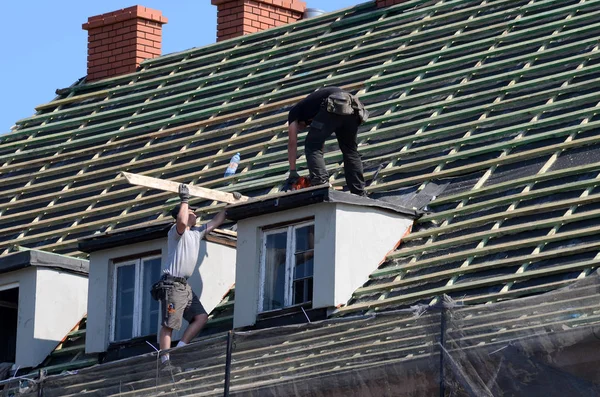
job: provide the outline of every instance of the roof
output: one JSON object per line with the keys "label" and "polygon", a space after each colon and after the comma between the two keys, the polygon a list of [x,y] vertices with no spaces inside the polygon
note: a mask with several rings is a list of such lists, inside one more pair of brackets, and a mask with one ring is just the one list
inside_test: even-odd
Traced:
{"label": "roof", "polygon": [[227,208],[227,217],[232,220],[237,221],[251,217],[268,214],[314,204],[327,202],[332,203],[348,204],[354,206],[371,207],[391,213],[400,214],[414,219],[419,217],[420,213],[418,210],[406,208],[383,201],[370,199],[345,192],[340,192],[330,189],[329,186],[317,186],[290,192],[284,192],[261,197],[238,204],[229,205]]}
{"label": "roof", "polygon": [[89,272],[89,261],[82,259],[65,256],[37,250],[25,250],[5,255],[0,257],[0,274],[14,271],[33,266],[62,270],[73,273],[87,275]]}
{"label": "roof", "polygon": [[[38,107],[34,116],[18,121],[16,130],[1,137],[0,252],[7,254],[18,245],[85,257],[76,245],[78,237],[118,230],[134,225],[159,222],[169,213],[171,194],[128,185],[118,172],[127,171],[229,191],[238,191],[252,197],[282,190],[287,168],[286,112],[297,100],[320,86],[337,85],[356,91],[373,116],[360,127],[358,138],[371,198],[410,203],[417,200],[428,213],[415,222],[413,230],[336,316],[366,314],[430,302],[445,294],[468,303],[490,302],[548,291],[587,276],[598,266],[600,247],[598,193],[600,166],[600,138],[597,133],[600,92],[598,39],[600,0],[453,0],[442,2],[414,0],[378,10],[373,2],[246,36],[145,61],[137,73],[87,84],[83,79],[58,93],[57,99]],[[342,156],[333,137],[327,141],[325,158],[333,186],[344,186]],[[238,174],[223,178],[228,160],[238,151],[242,157]],[[209,215],[220,208],[217,204],[192,200]],[[306,165],[304,157],[297,163],[302,170]]]}

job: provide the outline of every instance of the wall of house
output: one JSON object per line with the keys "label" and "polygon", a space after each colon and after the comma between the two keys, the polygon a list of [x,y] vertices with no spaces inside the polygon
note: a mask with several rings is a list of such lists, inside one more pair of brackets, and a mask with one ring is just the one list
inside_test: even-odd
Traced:
{"label": "wall of house", "polygon": [[34,343],[29,346],[24,354],[30,361],[30,365],[38,365],[55,349],[58,344],[73,328],[83,317],[87,313],[88,281],[86,276],[40,267],[36,267],[36,284],[34,330],[33,337]]}
{"label": "wall of house", "polygon": [[[90,254],[89,297],[86,343],[86,353],[106,351],[110,343],[113,284],[112,279],[112,259],[138,255],[160,250],[161,252],[163,268],[167,265],[167,239],[163,238],[146,242],[94,252]],[[190,285],[199,297],[207,312],[211,311],[235,282],[235,248],[202,240],[199,264],[189,280]],[[186,326],[185,321],[181,331],[173,333],[173,340],[179,340]]]}
{"label": "wall of house", "polygon": [[14,283],[18,283],[19,292],[16,357],[15,364],[21,367],[32,367],[40,364],[65,336],[82,318],[85,314],[87,309],[87,277],[47,268],[31,266],[20,270],[0,275],[0,288]]}
{"label": "wall of house", "polygon": [[314,217],[315,228],[313,308],[333,307],[348,301],[354,290],[363,285],[372,271],[376,269],[388,252],[392,250],[411,224],[412,220],[398,214],[369,207],[363,207],[337,203],[322,203],[242,220],[238,222],[237,263],[235,304],[234,309],[234,327],[238,328],[255,324],[258,312],[261,285],[260,274],[261,236],[263,227],[275,224],[291,222],[309,217]]}
{"label": "wall of house", "polygon": [[[371,273],[378,268],[389,252],[393,250],[412,224],[412,220],[402,215],[370,207],[362,207],[345,204],[336,204],[336,221],[335,252],[336,263],[340,265],[335,267],[335,274],[328,274],[335,278],[333,296],[334,306],[347,303],[353,292],[367,281]],[[315,284],[315,289],[329,290],[325,287],[332,282],[323,278],[319,281],[324,285]],[[325,302],[314,302],[320,306],[331,303],[330,296],[324,296]]]}
{"label": "wall of house", "polygon": [[162,262],[166,263],[166,239],[158,239],[142,243],[94,252],[90,254],[88,301],[88,315],[86,329],[86,353],[105,352],[110,342],[111,328],[112,293],[112,259],[135,255],[140,255],[158,250],[162,251]]}

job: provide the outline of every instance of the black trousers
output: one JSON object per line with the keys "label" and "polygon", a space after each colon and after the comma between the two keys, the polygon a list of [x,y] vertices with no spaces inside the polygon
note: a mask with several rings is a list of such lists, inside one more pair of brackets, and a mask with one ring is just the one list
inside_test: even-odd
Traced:
{"label": "black trousers", "polygon": [[364,194],[364,181],[362,161],[357,149],[357,140],[358,121],[356,115],[340,115],[329,113],[325,109],[321,109],[312,122],[305,141],[305,153],[310,174],[311,184],[314,185],[328,183],[329,177],[323,155],[324,141],[335,132],[338,143],[343,155],[345,179],[348,187],[351,192],[358,195]]}

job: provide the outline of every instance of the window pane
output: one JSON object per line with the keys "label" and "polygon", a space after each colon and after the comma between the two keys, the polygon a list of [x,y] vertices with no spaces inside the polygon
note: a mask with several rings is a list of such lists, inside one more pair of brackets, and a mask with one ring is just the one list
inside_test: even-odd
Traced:
{"label": "window pane", "polygon": [[284,231],[279,233],[270,234],[266,236],[265,269],[264,295],[262,305],[263,310],[272,310],[284,307],[285,299],[285,276],[286,258],[287,232]]}
{"label": "window pane", "polygon": [[294,279],[299,279],[307,277],[313,277],[314,250],[301,253],[295,254],[295,260]]}
{"label": "window pane", "polygon": [[161,268],[161,258],[154,258],[147,260],[143,260],[142,264],[143,268],[143,279],[141,295],[142,299],[141,336],[154,334],[157,332],[157,328],[159,312],[159,302],[152,299],[150,292],[152,285],[160,278]]}
{"label": "window pane", "polygon": [[314,249],[314,225],[305,226],[296,228],[296,245],[295,252],[301,252],[310,250]]}
{"label": "window pane", "polygon": [[296,237],[296,243],[294,259],[293,290],[293,300],[292,304],[297,304],[312,301],[312,280],[314,269],[314,225],[299,227],[295,229]]}
{"label": "window pane", "polygon": [[132,338],[133,326],[134,299],[135,287],[135,264],[116,267],[116,285],[117,283],[116,292],[115,321],[115,340],[122,340]]}
{"label": "window pane", "polygon": [[312,301],[312,295],[313,279],[309,278],[305,279],[294,281],[293,287],[294,289],[293,296],[293,300],[292,304],[299,304]]}

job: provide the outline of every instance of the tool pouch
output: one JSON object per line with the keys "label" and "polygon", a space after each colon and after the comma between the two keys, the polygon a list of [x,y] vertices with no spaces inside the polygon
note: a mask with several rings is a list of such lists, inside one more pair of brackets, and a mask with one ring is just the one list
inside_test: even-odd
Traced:
{"label": "tool pouch", "polygon": [[174,286],[173,282],[168,280],[167,280],[162,279],[157,282],[153,284],[150,292],[153,299],[159,301],[164,298],[165,298],[166,294],[166,291]]}
{"label": "tool pouch", "polygon": [[354,114],[354,110],[352,106],[352,100],[351,95],[345,92],[337,92],[332,94],[327,98],[326,103],[326,108],[329,113],[340,115],[350,115]]}
{"label": "tool pouch", "polygon": [[355,96],[345,92],[337,92],[329,96],[326,101],[326,108],[329,113],[340,115],[356,115],[360,125],[369,119],[369,113],[359,99]]}
{"label": "tool pouch", "polygon": [[351,105],[359,121],[359,125],[367,121],[369,117],[369,113],[362,103],[356,96],[350,94],[351,98]]}

